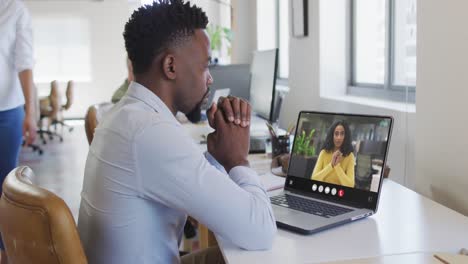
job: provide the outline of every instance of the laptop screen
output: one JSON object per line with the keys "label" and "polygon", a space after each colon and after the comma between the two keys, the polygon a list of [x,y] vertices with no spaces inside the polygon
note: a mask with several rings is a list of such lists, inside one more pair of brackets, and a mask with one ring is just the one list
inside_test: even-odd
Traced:
{"label": "laptop screen", "polygon": [[376,210],[378,201],[378,196],[383,176],[393,121],[391,117],[381,116],[342,114],[315,112],[301,112],[297,121],[296,132],[292,149],[285,189],[298,190],[316,196],[353,203],[365,208]]}

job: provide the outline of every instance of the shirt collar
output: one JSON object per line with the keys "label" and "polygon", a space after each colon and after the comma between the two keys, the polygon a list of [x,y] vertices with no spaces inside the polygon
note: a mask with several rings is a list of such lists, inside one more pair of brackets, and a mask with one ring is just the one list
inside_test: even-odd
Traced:
{"label": "shirt collar", "polygon": [[154,93],[144,86],[136,82],[132,81],[128,88],[127,96],[131,97],[140,101],[141,101],[149,106],[157,112],[170,119],[177,122],[175,117],[165,103]]}

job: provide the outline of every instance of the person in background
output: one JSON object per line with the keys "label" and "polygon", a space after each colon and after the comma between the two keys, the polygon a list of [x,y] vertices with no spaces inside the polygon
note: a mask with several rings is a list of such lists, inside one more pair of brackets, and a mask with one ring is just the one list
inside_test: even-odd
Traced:
{"label": "person in background", "polygon": [[353,148],[351,140],[351,132],[347,123],[344,120],[333,123],[328,132],[326,138],[315,167],[312,174],[311,179],[344,186],[351,187],[355,187],[355,158],[353,152]]}
{"label": "person in background", "polygon": [[[25,145],[31,144],[35,140],[37,127],[36,120],[35,97],[35,93],[33,81],[33,67],[34,63],[33,56],[32,31],[30,15],[23,2],[18,0],[1,0],[0,3],[0,80],[0,187],[9,172],[15,168],[18,164],[19,153],[24,136]],[[5,251],[5,246],[0,236],[0,264],[9,263]],[[1,215],[0,217],[9,217]]]}
{"label": "person in background", "polygon": [[128,89],[130,82],[132,82],[134,79],[133,71],[131,61],[130,61],[127,56],[126,63],[127,61],[127,67],[128,75],[127,77],[122,84],[114,93],[112,97],[111,102],[115,104],[115,103],[119,102],[122,97],[124,96]]}

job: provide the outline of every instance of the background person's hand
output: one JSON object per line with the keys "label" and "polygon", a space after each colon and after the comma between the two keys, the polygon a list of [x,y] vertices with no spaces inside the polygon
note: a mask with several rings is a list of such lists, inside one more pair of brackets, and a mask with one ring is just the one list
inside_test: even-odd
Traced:
{"label": "background person's hand", "polygon": [[217,111],[213,112],[214,116],[212,121],[215,124],[216,130],[208,135],[207,142],[208,152],[225,168],[228,173],[233,167],[240,166],[249,166],[248,160],[247,158],[249,150],[249,140],[250,134],[249,127],[242,127],[230,122],[226,121],[223,115],[223,111]]}
{"label": "background person's hand", "polygon": [[26,146],[31,144],[35,141],[37,133],[37,125],[34,118],[32,116],[28,115],[26,115],[24,120],[23,123],[23,135],[25,140],[25,144]]}

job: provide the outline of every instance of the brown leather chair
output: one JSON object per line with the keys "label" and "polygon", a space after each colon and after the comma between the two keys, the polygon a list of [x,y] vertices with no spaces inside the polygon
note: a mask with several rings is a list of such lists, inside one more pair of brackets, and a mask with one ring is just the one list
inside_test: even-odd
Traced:
{"label": "brown leather chair", "polygon": [[[365,140],[363,141],[359,141],[357,145],[357,155],[361,154],[372,155],[375,157],[372,161],[372,165],[376,165],[381,167],[383,164],[383,156],[386,150],[386,146],[387,142],[385,141],[369,141]],[[383,173],[383,178],[388,178],[391,168],[387,165],[385,165]]]}
{"label": "brown leather chair", "polygon": [[70,80],[67,84],[66,91],[66,104],[62,106],[62,109],[65,110],[69,110],[73,103],[74,96],[74,82]]}
{"label": "brown leather chair", "polygon": [[[69,110],[71,107],[73,103],[74,96],[74,82],[70,80],[67,84],[65,95],[66,95],[66,103],[60,107],[59,112],[56,119],[53,120],[52,124],[55,125],[59,124],[63,127],[67,127],[69,131],[69,132],[73,131],[73,126],[67,125],[64,121],[63,115],[63,111]],[[61,103],[61,101],[58,102]]]}
{"label": "brown leather chair", "polygon": [[109,111],[113,104],[108,102],[97,104],[96,104],[89,107],[85,116],[85,130],[89,145],[91,143],[94,136],[94,131],[98,124],[102,116],[105,112]]}
{"label": "brown leather chair", "polygon": [[31,169],[23,166],[15,169],[7,176],[3,184],[3,193],[0,199],[0,230],[2,234],[9,263],[45,263],[49,264],[62,263],[88,263],[78,234],[75,222],[69,209],[63,200],[54,194],[31,183],[33,173]]}
{"label": "brown leather chair", "polygon": [[[51,131],[50,127],[58,120],[60,112],[60,95],[57,82],[52,80],[51,85],[50,93],[47,97],[40,99],[39,104],[40,113],[39,128],[38,133],[43,143],[46,144],[47,142],[44,135],[48,135],[50,140],[56,137],[62,142],[64,138],[55,131]],[[47,124],[45,130],[44,127],[43,120],[47,120]]]}

